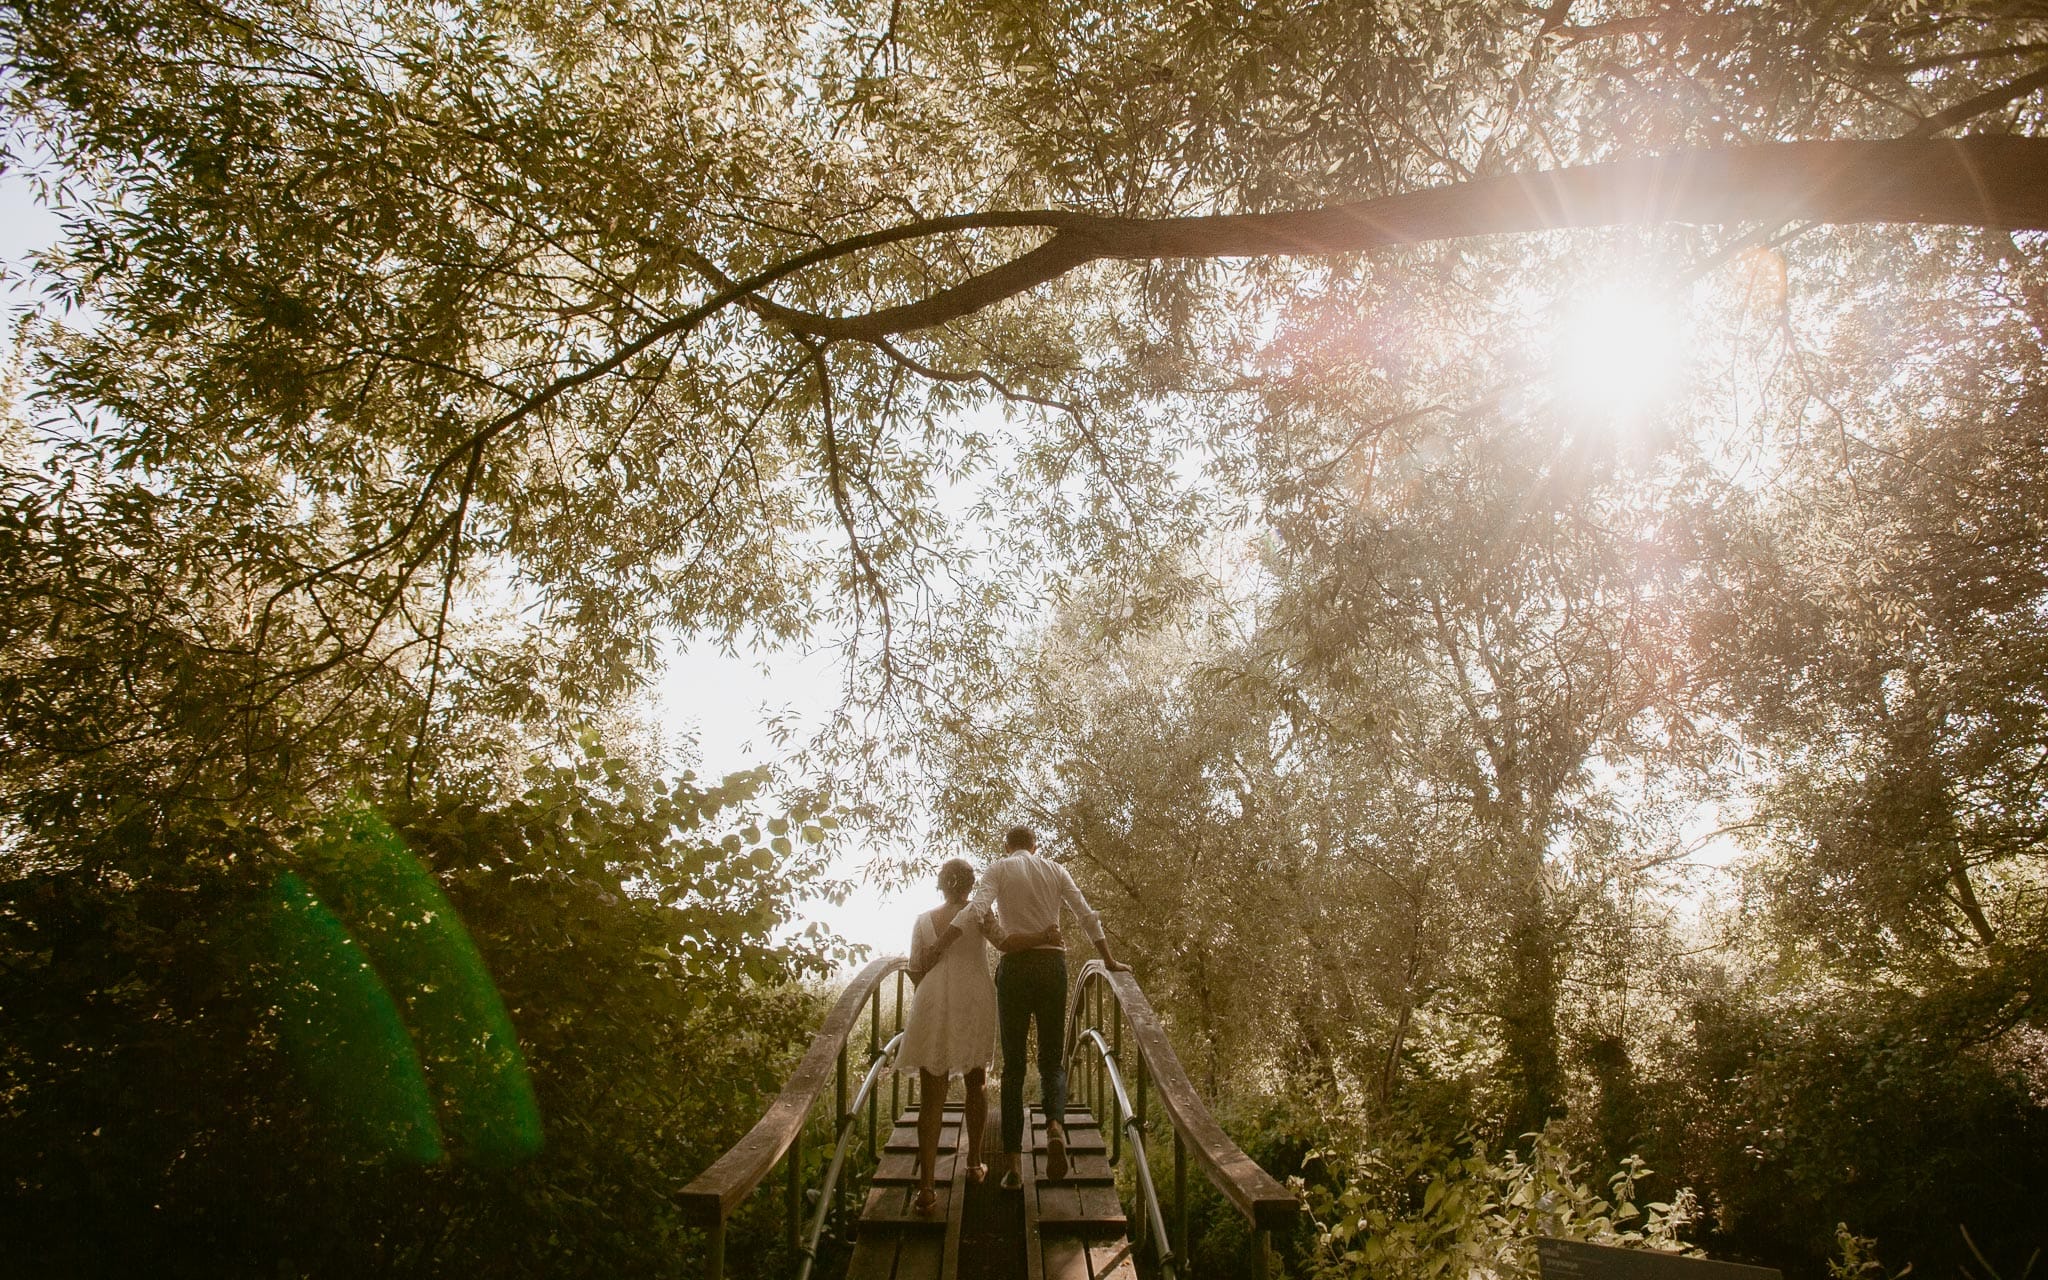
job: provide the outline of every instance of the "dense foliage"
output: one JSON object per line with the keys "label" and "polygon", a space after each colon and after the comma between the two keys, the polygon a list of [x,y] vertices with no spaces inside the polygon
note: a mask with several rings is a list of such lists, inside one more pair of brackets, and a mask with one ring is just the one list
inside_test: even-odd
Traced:
{"label": "dense foliage", "polygon": [[[1,913],[6,1005],[5,1197],[12,1274],[558,1274],[679,1273],[696,1248],[667,1193],[742,1131],[760,1096],[774,1088],[819,1009],[796,979],[826,972],[837,955],[819,936],[783,937],[795,896],[818,875],[817,859],[782,860],[786,817],[747,816],[761,776],[740,775],[718,786],[640,778],[593,742],[587,755],[534,767],[513,794],[455,794],[393,806],[398,832],[471,934],[517,1036],[539,1116],[538,1143],[490,1142],[489,1129],[519,1123],[461,1071],[461,1055],[485,1027],[431,983],[409,988],[383,970],[419,1051],[448,1146],[397,1148],[374,1131],[379,1061],[289,991],[305,961],[280,938],[273,876],[295,867],[341,904],[316,837],[283,849],[221,810],[132,817],[93,840],[15,847],[29,863],[9,882]],[[431,926],[434,916],[375,899],[346,914],[358,935]],[[326,1062],[292,1053],[302,1025],[319,1040]]]}
{"label": "dense foliage", "polygon": [[[789,932],[795,902],[823,885],[828,794],[883,833],[935,829],[975,847],[1013,817],[1039,821],[1110,918],[1204,1089],[1317,1208],[1292,1264],[1327,1275],[1519,1272],[1535,1225],[1838,1273],[2022,1274],[2042,1197],[2048,708],[2048,149],[2041,133],[2048,17],[2030,3],[1281,3],[607,3],[20,0],[0,11],[5,168],[56,212],[60,237],[22,272],[0,477],[0,1194],[21,1255],[55,1270],[613,1274],[686,1265],[667,1192],[748,1119],[815,1011],[801,983],[839,958],[830,938]],[[787,777],[681,778],[641,694],[667,636],[845,647],[848,707]],[[545,1140],[537,1155],[480,1141],[455,1078],[511,1080],[504,1036],[423,1031],[446,1008],[514,1030]],[[343,1003],[389,1035],[376,1126],[316,1068],[317,1025]],[[435,988],[470,946],[499,1003]],[[371,843],[399,871],[340,874]]]}

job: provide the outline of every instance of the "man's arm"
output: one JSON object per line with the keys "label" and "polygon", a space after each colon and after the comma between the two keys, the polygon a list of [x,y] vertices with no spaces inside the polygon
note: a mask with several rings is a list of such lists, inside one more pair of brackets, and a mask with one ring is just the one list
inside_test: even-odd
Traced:
{"label": "man's arm", "polygon": [[986,916],[995,912],[996,886],[1001,859],[989,866],[977,880],[970,894],[969,902],[982,910]]}
{"label": "man's arm", "polygon": [[917,981],[936,964],[951,942],[960,932],[957,924],[949,924],[947,931],[932,943],[913,945],[909,968],[913,981]]}
{"label": "man's arm", "polygon": [[1065,906],[1074,911],[1085,933],[1103,960],[1106,968],[1113,972],[1128,972],[1130,967],[1117,959],[1102,927],[1099,916],[1091,907],[1068,871],[1063,867],[1053,864],[1058,874],[1060,895]]}
{"label": "man's arm", "polygon": [[[978,879],[963,910],[973,910],[978,913],[985,935],[988,936],[988,924],[995,919],[994,894],[995,867],[991,866],[990,870]],[[956,912],[951,922],[939,934],[940,949],[960,935],[962,931],[958,922],[960,913]],[[995,935],[989,939],[1002,949],[1004,943]]]}

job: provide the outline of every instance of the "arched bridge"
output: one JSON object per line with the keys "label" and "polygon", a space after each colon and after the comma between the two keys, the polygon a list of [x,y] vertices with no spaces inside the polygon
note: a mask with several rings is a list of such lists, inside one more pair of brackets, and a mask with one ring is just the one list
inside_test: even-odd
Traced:
{"label": "arched bridge", "polygon": [[[905,1009],[905,959],[890,956],[870,963],[847,986],[782,1091],[751,1131],[678,1194],[679,1203],[708,1233],[704,1275],[723,1280],[727,1222],[765,1180],[781,1185],[786,1250],[798,1280],[811,1280],[825,1241],[843,1242],[847,1280],[1135,1280],[1142,1274],[1186,1280],[1190,1166],[1246,1218],[1258,1275],[1267,1272],[1273,1232],[1290,1230],[1298,1210],[1296,1198],[1229,1140],[1192,1087],[1149,1001],[1133,976],[1090,961],[1077,976],[1068,1005],[1070,1175],[1057,1183],[1045,1175],[1043,1119],[1033,1110],[1027,1132],[1023,1195],[968,1181],[959,1099],[947,1108],[936,1171],[940,1210],[927,1219],[910,1208],[916,1182],[917,1087],[891,1071]],[[992,1087],[987,1152],[999,1152]],[[884,993],[893,978],[894,1002],[885,1018]],[[883,1128],[884,1093],[893,1125]],[[807,1138],[830,1148],[806,1152]]]}

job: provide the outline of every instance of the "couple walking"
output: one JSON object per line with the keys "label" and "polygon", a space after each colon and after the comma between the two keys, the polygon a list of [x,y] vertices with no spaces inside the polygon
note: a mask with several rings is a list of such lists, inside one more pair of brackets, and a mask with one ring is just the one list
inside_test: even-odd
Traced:
{"label": "couple walking", "polygon": [[[943,1107],[953,1077],[964,1077],[968,1179],[980,1183],[988,1172],[981,1159],[986,1118],[985,1075],[999,1027],[1003,1065],[1001,1080],[1002,1187],[1015,1190],[1022,1185],[1016,1164],[1024,1139],[1023,1085],[1029,1024],[1037,1022],[1039,1078],[1047,1124],[1047,1175],[1056,1181],[1066,1177],[1065,1088],[1066,957],[1060,927],[1062,908],[1070,908],[1109,969],[1128,970],[1113,954],[1097,917],[1066,870],[1037,853],[1038,840],[1031,828],[1017,826],[1006,834],[1004,856],[993,862],[977,887],[974,870],[964,859],[949,860],[937,878],[945,903],[918,918],[913,930],[910,970],[916,989],[896,1069],[920,1071],[918,1213],[928,1215],[935,1210],[934,1168]],[[1003,954],[992,983],[986,956],[990,944]]]}

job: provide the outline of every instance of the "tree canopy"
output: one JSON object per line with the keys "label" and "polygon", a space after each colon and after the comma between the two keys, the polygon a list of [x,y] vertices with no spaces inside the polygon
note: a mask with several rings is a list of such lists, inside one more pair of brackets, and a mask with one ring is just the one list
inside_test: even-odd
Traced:
{"label": "tree canopy", "polygon": [[[61,234],[15,277],[15,386],[0,440],[0,961],[30,1017],[5,1034],[0,1118],[38,1162],[9,1207],[91,1200],[85,1134],[122,1133],[134,1171],[191,1158],[181,1219],[256,1257],[272,1244],[231,1209],[266,1159],[365,1170],[308,1138],[329,1122],[290,1079],[293,1008],[255,981],[274,904],[345,927],[354,897],[319,889],[322,823],[367,806],[470,921],[534,1073],[538,1112],[572,1127],[531,1176],[464,1167],[376,1197],[359,1251],[302,1239],[305,1267],[476,1265],[522,1205],[543,1207],[551,1269],[631,1270],[680,1230],[656,1196],[656,1136],[694,1130],[738,1096],[681,1082],[678,1045],[764,1088],[833,946],[785,930],[838,811],[971,844],[1028,815],[1070,853],[1217,1096],[1285,1139],[1296,1122],[1331,1152],[1311,1195],[1397,1217],[1432,1168],[1484,1198],[1578,1193],[1552,1139],[1651,1163],[1721,1245],[1816,1271],[1837,1240],[1890,1228],[1929,1267],[1963,1257],[1952,1227],[2022,1253],[2042,1122],[2044,449],[2047,16],[2030,3],[1178,3],[622,0],[577,8],[480,0],[22,0],[0,12],[5,168],[55,211]],[[671,635],[731,646],[845,646],[847,708],[784,778],[695,779],[639,697]],[[1334,1236],[1298,1243],[1320,1275],[1397,1274],[1407,1245],[1353,1261]],[[170,1057],[193,1102],[153,1127],[132,1100]],[[598,1194],[629,1205],[641,1244],[595,1225]],[[1700,850],[1727,861],[1728,893],[1699,907]],[[1939,1127],[1989,1143],[1975,1171]],[[604,1085],[666,1054],[642,1092]]]}
{"label": "tree canopy", "polygon": [[[2042,80],[2028,69],[2023,15],[1989,9],[1940,18],[1888,5],[1770,14],[1748,5],[1589,17],[1404,4],[1222,14],[1081,7],[605,6],[571,17],[530,7],[29,5],[7,27],[18,168],[46,184],[66,216],[43,286],[92,322],[65,326],[48,310],[30,332],[31,373],[76,425],[52,430],[57,466],[156,524],[229,526],[252,615],[215,643],[261,650],[306,632],[294,670],[417,642],[438,670],[451,595],[508,574],[575,643],[568,678],[591,695],[631,683],[658,624],[780,638],[855,619],[893,638],[950,567],[973,554],[937,499],[952,477],[1000,464],[1069,556],[1172,538],[1174,456],[1207,446],[1261,336],[1314,293],[1388,277],[1387,246],[1612,223],[1725,225],[1678,252],[1704,268],[1757,221],[1922,222],[2038,230],[2048,217],[2040,142],[2011,126]],[[998,444],[959,410],[999,402],[1031,425]],[[882,675],[918,673],[923,645],[888,645]]]}

